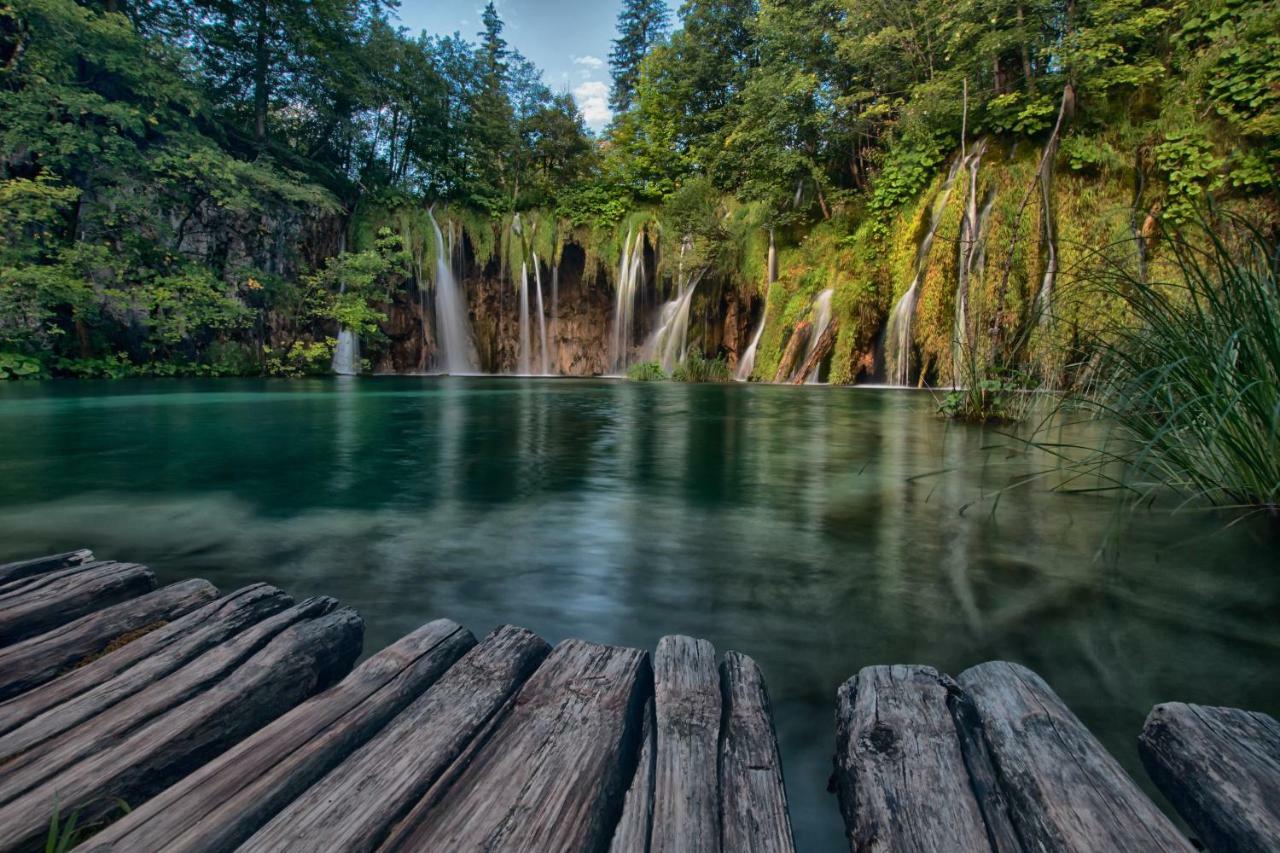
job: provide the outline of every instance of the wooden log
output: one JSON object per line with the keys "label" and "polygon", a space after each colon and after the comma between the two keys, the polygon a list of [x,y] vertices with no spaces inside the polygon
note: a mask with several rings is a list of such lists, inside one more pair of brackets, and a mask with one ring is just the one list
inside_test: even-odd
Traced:
{"label": "wooden log", "polygon": [[0,597],[0,646],[6,646],[45,632],[92,612],[144,594],[156,588],[156,578],[147,568],[134,564],[104,563],[57,572],[36,579],[50,578],[55,580],[17,589]]}
{"label": "wooden log", "polygon": [[[221,851],[234,849],[381,728],[451,666],[475,641],[470,632],[445,619],[426,625],[366,661],[336,687],[305,702],[188,777],[169,788],[91,840],[85,851],[128,850]],[[335,843],[327,842],[314,849],[341,847]],[[413,754],[401,756],[412,763]]]}
{"label": "wooden log", "polygon": [[278,635],[229,676],[182,705],[175,707],[105,748],[0,808],[0,850],[29,846],[45,836],[56,803],[61,814],[79,813],[79,824],[91,824],[117,809],[121,800],[134,808],[330,683],[347,670],[359,653],[363,629],[359,615],[346,607],[293,625]]}
{"label": "wooden log", "polygon": [[1026,849],[1050,851],[1188,851],[1193,849],[1171,821],[1143,794],[1115,760],[1038,675],[1019,665],[1000,661],[981,664],[962,673],[958,679],[980,715],[1014,826]]}
{"label": "wooden log", "polygon": [[217,597],[217,589],[206,580],[193,579],[175,584],[90,614],[45,633],[0,650],[0,699],[8,699],[54,679],[59,673],[101,653],[114,643],[126,642],[171,620],[182,616]]}
{"label": "wooden log", "polygon": [[0,584],[0,602],[11,600],[20,593],[30,591],[62,581],[79,573],[101,568],[105,566],[116,565],[115,561],[90,560],[82,563],[74,563],[63,567],[53,568],[46,572],[25,576]]}
{"label": "wooden log", "polygon": [[202,653],[218,645],[244,629],[288,607],[292,600],[276,589],[261,583],[215,602],[37,690],[0,705],[0,718],[6,731],[0,738],[0,760],[21,754],[95,716],[162,679]]}
{"label": "wooden log", "polygon": [[840,687],[837,697],[837,751],[833,778],[852,851],[951,851],[958,853],[995,849],[983,810],[972,788],[959,733],[948,702],[959,689],[952,680],[927,666],[868,666]]}
{"label": "wooden log", "polygon": [[469,748],[390,834],[380,849],[404,851],[439,850],[601,850],[606,847],[621,811],[626,786],[633,774],[640,747],[643,708],[653,682],[647,653],[568,640],[559,644],[509,704],[503,716]]}
{"label": "wooden log", "polygon": [[781,358],[774,379],[774,383],[785,383],[793,376],[795,366],[804,351],[812,331],[811,322],[803,321],[795,327]]}
{"label": "wooden log", "polygon": [[275,638],[297,623],[324,616],[334,609],[336,602],[328,597],[309,600],[267,619],[208,651],[168,676],[114,704],[67,731],[15,754],[0,756],[5,763],[5,774],[0,779],[0,804],[9,802],[68,768],[83,762],[156,718],[215,686],[233,673]]}
{"label": "wooden log", "polygon": [[748,853],[794,853],[794,844],[780,758],[768,695],[760,669],[750,657],[734,652],[727,652],[720,668],[725,707],[719,750],[719,771],[721,834],[723,850]]}
{"label": "wooden log", "polygon": [[644,711],[641,752],[635,772],[625,797],[622,815],[614,832],[610,847],[610,853],[648,853],[653,820],[653,793],[656,751],[656,725],[653,701],[648,699]]}
{"label": "wooden log", "polygon": [[654,662],[656,745],[653,828],[650,845],[653,853],[713,853],[720,850],[720,802],[717,768],[722,699],[715,649],[708,641],[681,636],[666,636],[659,641]]}
{"label": "wooden log", "polygon": [[1150,776],[1208,849],[1220,853],[1269,853],[1280,849],[1280,723],[1266,714],[1229,708],[1170,703],[1156,706],[1148,716],[1139,739],[1139,753]]}
{"label": "wooden log", "polygon": [[93,555],[87,548],[74,551],[0,565],[0,584],[6,584],[12,581],[84,564],[93,561]]}
{"label": "wooden log", "polygon": [[473,738],[539,665],[551,648],[541,639],[525,629],[507,626],[497,630],[454,665],[442,679],[390,723],[382,732],[328,774],[238,849],[243,853],[278,851],[334,849],[349,852],[375,850],[391,829],[416,804]]}
{"label": "wooden log", "polygon": [[833,319],[819,337],[798,371],[792,379],[793,384],[804,384],[810,374],[817,370],[834,348],[839,328],[839,321]]}

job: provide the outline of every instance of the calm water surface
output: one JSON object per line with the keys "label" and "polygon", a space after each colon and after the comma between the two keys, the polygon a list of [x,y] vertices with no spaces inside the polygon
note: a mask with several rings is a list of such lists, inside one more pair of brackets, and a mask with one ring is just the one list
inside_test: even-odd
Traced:
{"label": "calm water surface", "polygon": [[524,625],[553,641],[572,636],[651,649],[665,633],[688,633],[752,655],[763,668],[773,700],[799,848],[834,851],[843,845],[835,798],[825,790],[834,740],[833,699],[837,685],[864,665],[921,662],[951,673],[990,658],[1016,659],[1038,670],[1129,769],[1142,778],[1133,740],[1150,705],[1171,698],[1280,712],[1274,665],[1280,660],[1280,548],[1266,525],[1235,525],[1200,514],[1141,513],[1125,527],[1115,550],[1099,550],[1117,515],[1108,497],[1064,495],[1040,483],[994,496],[1047,464],[994,431],[951,425],[936,418],[928,394],[814,387],[700,386],[569,380],[374,378],[355,380],[0,384],[0,561],[87,545],[101,556],[146,562],[166,581],[202,575],[224,589],[266,580],[298,596],[328,593],[357,608],[367,620],[366,652],[373,652],[430,619],[449,616],[481,635],[504,621]]}

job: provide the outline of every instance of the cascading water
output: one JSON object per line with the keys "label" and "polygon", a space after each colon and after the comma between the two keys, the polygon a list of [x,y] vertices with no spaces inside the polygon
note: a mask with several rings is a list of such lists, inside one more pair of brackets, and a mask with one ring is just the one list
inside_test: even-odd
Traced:
{"label": "cascading water", "polygon": [[540,344],[540,375],[550,375],[550,367],[547,330],[539,262],[536,253],[532,256],[534,268]]}
{"label": "cascading water", "polygon": [[930,222],[917,248],[913,278],[909,287],[892,310],[886,330],[885,348],[887,359],[887,379],[889,383],[904,386],[908,385],[910,380],[910,358],[913,341],[912,327],[921,281],[925,272],[928,255],[939,226],[963,159],[957,156],[953,161],[947,176],[932,205]]}
{"label": "cascading water", "polygon": [[648,349],[651,358],[660,363],[664,371],[670,372],[685,359],[688,351],[688,334],[691,304],[698,284],[702,277],[701,272],[683,285],[676,298],[664,304],[661,310],[661,323],[654,335]]}
{"label": "cascading water", "polygon": [[[747,349],[740,360],[738,370],[735,377],[737,381],[748,382],[754,369],[757,350],[765,328],[768,314],[768,298],[769,290],[766,288],[766,298],[761,317]],[[774,233],[772,227],[769,232],[769,246],[767,258],[767,276],[768,284],[772,285],[777,279],[777,257]]]}
{"label": "cascading water", "polygon": [[335,374],[351,376],[358,375],[359,371],[359,342],[354,332],[346,328],[341,328],[339,331],[332,361],[332,369]]}
{"label": "cascading water", "polygon": [[[832,301],[834,293],[834,289],[826,289],[819,294],[812,307],[813,327],[806,349],[806,353],[802,363],[807,362],[818,344],[819,339],[824,335],[832,320]],[[806,384],[818,384],[819,375],[821,364],[815,366],[806,379]]]}
{"label": "cascading water", "polygon": [[968,175],[965,209],[960,222],[959,255],[957,267],[953,344],[955,349],[953,360],[962,356],[961,352],[968,342],[968,303],[969,285],[982,257],[983,235],[984,226],[994,200],[994,194],[989,194],[981,210],[978,203],[978,178],[981,161],[986,149],[986,143],[984,139],[976,144],[973,153],[965,158]]}
{"label": "cascading water", "polygon": [[644,278],[644,259],[645,233],[643,227],[637,231],[629,228],[620,262],[615,301],[613,336],[611,346],[611,362],[615,371],[620,372],[625,371],[632,346],[635,304],[640,285]]}
{"label": "cascading water", "polygon": [[528,263],[522,263],[518,294],[519,304],[519,340],[517,374],[526,376],[531,374],[531,345],[529,323],[528,281]]}
{"label": "cascading water", "polygon": [[435,243],[435,306],[438,354],[438,368],[445,373],[460,373],[475,372],[477,368],[465,302],[452,271],[452,267],[442,232],[431,210],[427,212],[433,230]]}

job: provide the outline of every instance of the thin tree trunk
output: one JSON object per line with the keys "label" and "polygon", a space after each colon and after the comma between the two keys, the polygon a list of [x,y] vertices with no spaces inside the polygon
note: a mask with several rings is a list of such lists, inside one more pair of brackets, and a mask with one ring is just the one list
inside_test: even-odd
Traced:
{"label": "thin tree trunk", "polygon": [[265,142],[267,135],[266,125],[269,96],[269,86],[268,77],[269,65],[268,34],[269,18],[266,0],[259,0],[257,7],[253,81],[254,87],[254,103],[255,141],[260,145]]}

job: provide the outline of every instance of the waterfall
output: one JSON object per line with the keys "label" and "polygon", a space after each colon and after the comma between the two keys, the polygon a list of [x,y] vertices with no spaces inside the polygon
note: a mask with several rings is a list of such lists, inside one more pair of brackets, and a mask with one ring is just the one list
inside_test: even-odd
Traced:
{"label": "waterfall", "polygon": [[912,346],[912,326],[921,283],[925,272],[929,252],[935,237],[963,159],[957,156],[953,161],[943,185],[935,197],[930,213],[930,222],[917,248],[913,278],[909,286],[892,310],[886,330],[887,379],[889,383],[904,386],[908,385],[910,380],[910,358]]}
{"label": "waterfall", "polygon": [[437,333],[438,367],[443,373],[460,373],[473,372],[477,370],[465,302],[452,271],[452,267],[442,232],[430,208],[427,214],[433,230],[435,243],[435,309]]}
{"label": "waterfall", "polygon": [[986,141],[982,140],[977,143],[972,154],[965,159],[969,177],[964,211],[960,225],[959,251],[954,315],[953,360],[957,359],[968,342],[968,298],[970,281],[983,260],[983,230],[994,200],[994,193],[989,193],[982,208],[978,204],[978,177],[980,164],[986,148]]}
{"label": "waterfall", "polygon": [[696,288],[702,277],[702,272],[682,285],[675,299],[669,301],[662,306],[659,327],[654,334],[647,349],[650,358],[660,363],[664,371],[670,372],[685,359],[688,349],[688,334],[691,305]]}
{"label": "waterfall", "polygon": [[335,374],[351,376],[359,375],[359,342],[354,332],[346,328],[340,328],[333,356],[332,369]]}
{"label": "waterfall", "polygon": [[517,373],[526,376],[531,374],[531,345],[529,323],[528,278],[528,263],[522,262],[518,293],[519,309],[519,341]]}
{"label": "waterfall", "polygon": [[540,272],[540,266],[537,255],[532,254],[535,278],[540,345],[540,375],[551,375],[550,366],[547,329]]}
{"label": "waterfall", "polygon": [[754,364],[758,347],[766,324],[768,309],[767,296],[763,312],[749,345],[740,361],[737,373],[735,378],[739,381],[748,382],[754,369]]}
{"label": "waterfall", "polygon": [[614,328],[611,359],[614,370],[618,372],[625,371],[632,346],[635,301],[644,275],[644,256],[645,234],[643,227],[637,231],[628,230],[619,267],[614,315]]}
{"label": "waterfall", "polygon": [[[832,317],[832,301],[834,293],[834,289],[826,289],[819,294],[812,305],[813,323],[812,330],[801,365],[806,362],[817,347],[819,340],[829,327]],[[821,365],[819,363],[812,371],[806,379],[806,384],[817,384]]]}

